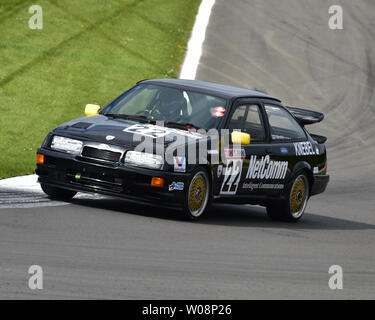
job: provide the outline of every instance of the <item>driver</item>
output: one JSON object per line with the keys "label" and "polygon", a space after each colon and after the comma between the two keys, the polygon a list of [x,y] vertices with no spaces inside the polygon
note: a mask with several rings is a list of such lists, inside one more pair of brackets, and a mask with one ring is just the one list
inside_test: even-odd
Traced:
{"label": "driver", "polygon": [[183,95],[182,91],[174,89],[168,88],[163,88],[158,94],[154,109],[154,114],[160,113],[166,120],[171,121],[177,121],[187,113],[187,104],[186,100]]}

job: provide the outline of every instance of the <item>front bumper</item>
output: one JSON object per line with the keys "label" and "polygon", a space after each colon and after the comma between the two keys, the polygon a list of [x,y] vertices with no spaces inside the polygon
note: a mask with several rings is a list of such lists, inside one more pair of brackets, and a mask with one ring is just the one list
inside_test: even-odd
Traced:
{"label": "front bumper", "polygon": [[328,184],[330,178],[328,174],[324,174],[322,175],[314,175],[314,181],[312,187],[311,195],[314,195],[319,194],[324,192]]}
{"label": "front bumper", "polygon": [[[144,202],[152,204],[157,204],[169,207],[181,207],[185,199],[186,187],[189,177],[189,173],[179,173],[148,169],[137,167],[133,167],[80,157],[61,152],[52,151],[44,148],[39,148],[37,152],[44,155],[44,164],[37,164],[36,173],[38,176],[38,182],[51,186],[76,191],[91,192],[120,197],[137,202]],[[152,177],[157,177],[164,178],[165,182],[163,187],[157,187],[151,186],[151,181]],[[183,182],[185,187],[183,190],[173,190],[169,191],[169,186],[174,182]]]}

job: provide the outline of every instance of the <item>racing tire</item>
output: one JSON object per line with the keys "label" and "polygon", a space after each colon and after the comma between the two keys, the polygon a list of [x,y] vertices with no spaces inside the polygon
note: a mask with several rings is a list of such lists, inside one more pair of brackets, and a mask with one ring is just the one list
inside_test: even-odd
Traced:
{"label": "racing tire", "polygon": [[186,192],[185,202],[183,208],[183,212],[185,217],[189,220],[198,220],[208,209],[211,203],[211,187],[210,178],[208,173],[203,167],[199,167],[193,171],[189,180]]}
{"label": "racing tire", "polygon": [[75,196],[77,192],[59,188],[55,187],[52,187],[45,184],[41,183],[41,187],[44,193],[45,193],[52,199],[66,201],[71,199]]}
{"label": "racing tire", "polygon": [[304,171],[298,171],[295,175],[292,181],[287,188],[285,194],[285,199],[267,206],[267,214],[270,219],[274,220],[292,222],[297,222],[303,215],[309,198],[310,186],[309,179],[307,175]]}

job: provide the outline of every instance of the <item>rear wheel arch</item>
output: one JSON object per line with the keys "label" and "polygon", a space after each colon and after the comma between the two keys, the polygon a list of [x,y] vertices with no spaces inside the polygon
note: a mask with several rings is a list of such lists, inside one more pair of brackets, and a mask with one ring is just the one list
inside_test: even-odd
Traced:
{"label": "rear wheel arch", "polygon": [[308,162],[304,161],[300,161],[294,166],[287,180],[287,184],[291,183],[296,175],[299,171],[304,171],[308,177],[310,190],[311,190],[314,180],[314,178],[312,168],[310,164]]}
{"label": "rear wheel arch", "polygon": [[312,188],[314,181],[314,177],[312,171],[307,169],[303,169],[303,170],[306,174],[309,182],[309,188],[310,192],[309,196],[310,198]]}
{"label": "rear wheel arch", "polygon": [[272,203],[268,203],[267,208],[267,213],[270,218],[274,220],[279,220],[284,221],[295,222],[299,220],[304,213],[308,200],[310,196],[311,188],[311,184],[308,171],[304,168],[300,168],[292,173],[290,180],[283,191],[283,197],[277,201],[275,201]]}

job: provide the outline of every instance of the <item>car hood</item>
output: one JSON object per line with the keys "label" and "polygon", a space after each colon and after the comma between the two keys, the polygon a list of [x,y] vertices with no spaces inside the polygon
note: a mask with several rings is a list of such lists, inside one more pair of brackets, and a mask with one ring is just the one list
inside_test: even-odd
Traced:
{"label": "car hood", "polygon": [[[116,145],[129,148],[135,147],[144,140],[141,136],[146,137],[149,143],[162,143],[167,146],[180,137],[182,141],[187,141],[186,137],[193,139],[200,139],[207,136],[198,133],[167,127],[161,127],[153,124],[143,123],[131,120],[118,119],[101,115],[97,116],[85,117],[73,120],[63,124],[53,130],[53,134],[60,134],[69,137],[87,141],[92,141]],[[165,139],[156,139],[163,137]]]}

